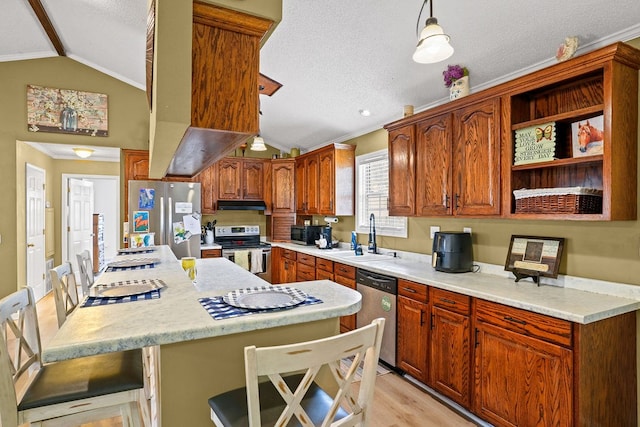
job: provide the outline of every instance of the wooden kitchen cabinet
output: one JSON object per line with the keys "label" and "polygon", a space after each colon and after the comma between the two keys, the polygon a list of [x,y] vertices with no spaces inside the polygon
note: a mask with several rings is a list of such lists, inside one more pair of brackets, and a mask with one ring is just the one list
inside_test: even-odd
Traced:
{"label": "wooden kitchen cabinet", "polygon": [[430,321],[428,299],[428,286],[398,278],[397,321],[397,353],[396,357],[397,367],[423,383],[428,383],[428,356]]}
{"label": "wooden kitchen cabinet", "polygon": [[310,255],[302,253],[297,253],[296,258],[297,263],[296,268],[296,281],[305,281],[316,280],[316,258]]}
{"label": "wooden kitchen cabinet", "polygon": [[222,257],[222,249],[202,249],[201,252],[201,258],[215,258]]}
{"label": "wooden kitchen cabinet", "polygon": [[[356,268],[345,264],[334,262],[334,281],[337,283],[355,290],[356,288]],[[340,332],[343,333],[356,329],[356,314],[345,316],[340,317]]]}
{"label": "wooden kitchen cabinet", "polygon": [[278,159],[271,162],[272,190],[271,210],[272,214],[295,214],[296,210],[295,201],[295,159]]}
{"label": "wooden kitchen cabinet", "polygon": [[237,158],[229,157],[221,160],[217,163],[218,173],[218,200],[264,200],[265,174],[265,160],[261,159]]}
{"label": "wooden kitchen cabinet", "polygon": [[334,281],[334,262],[323,258],[316,258],[316,280],[329,280]]}
{"label": "wooden kitchen cabinet", "polygon": [[436,288],[430,288],[431,310],[430,371],[429,384],[435,389],[464,407],[469,407],[471,402],[471,297]]}
{"label": "wooden kitchen cabinet", "polygon": [[202,214],[213,214],[216,212],[217,194],[217,187],[218,173],[217,164],[213,164],[205,169],[196,176],[196,178],[201,185],[201,208]]}
{"label": "wooden kitchen cabinet", "polygon": [[278,273],[279,283],[292,283],[297,281],[297,268],[296,264],[297,252],[287,249],[281,249],[280,265],[278,267]]}
{"label": "wooden kitchen cabinet", "polygon": [[394,190],[389,191],[389,215],[394,216],[411,216],[415,215],[415,187],[416,183],[415,170],[415,126],[411,124],[398,128],[390,129],[388,138],[389,162],[389,188]]}
{"label": "wooden kitchen cabinet", "polygon": [[296,213],[303,215],[338,215],[345,216],[354,214],[355,176],[355,146],[347,144],[339,144],[335,143],[296,158],[295,169],[295,175]]}
{"label": "wooden kitchen cabinet", "polygon": [[297,157],[295,161],[295,205],[297,214],[306,215],[316,214],[319,212],[318,203],[319,162],[318,154],[315,151],[307,154]]}

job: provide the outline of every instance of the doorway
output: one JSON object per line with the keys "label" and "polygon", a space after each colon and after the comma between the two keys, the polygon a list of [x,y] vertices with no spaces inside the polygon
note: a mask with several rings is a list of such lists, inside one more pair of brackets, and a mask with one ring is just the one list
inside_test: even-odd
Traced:
{"label": "doorway", "polygon": [[[73,174],[62,174],[62,221],[61,225],[62,259],[71,261],[72,265],[76,266],[76,249],[71,249],[70,245],[72,241],[71,231],[82,226],[78,224],[72,224],[73,219],[70,214],[67,197],[67,189],[71,180],[80,180],[93,184],[93,208],[90,214],[99,213],[104,214],[104,251],[106,260],[113,258],[116,254],[119,247],[120,235],[120,177],[116,175],[95,175]],[[93,249],[89,249],[93,260]],[[80,271],[75,267],[76,272]]]}
{"label": "doorway", "polygon": [[27,162],[26,167],[26,241],[26,282],[33,290],[36,301],[42,298],[46,292],[45,286],[45,193],[46,171]]}

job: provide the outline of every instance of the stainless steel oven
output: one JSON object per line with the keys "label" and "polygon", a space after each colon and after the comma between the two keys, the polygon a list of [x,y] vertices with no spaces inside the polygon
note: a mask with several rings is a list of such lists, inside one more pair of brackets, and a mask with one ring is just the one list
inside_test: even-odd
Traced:
{"label": "stainless steel oven", "polygon": [[[253,268],[255,274],[267,281],[271,283],[271,245],[260,240],[260,233],[259,226],[255,225],[242,225],[238,226],[215,226],[215,242],[222,246],[222,256],[230,260],[235,262],[235,253],[240,250],[249,251],[249,266],[250,272]],[[251,258],[259,253],[262,258],[261,267],[258,271],[255,270],[255,261]]]}

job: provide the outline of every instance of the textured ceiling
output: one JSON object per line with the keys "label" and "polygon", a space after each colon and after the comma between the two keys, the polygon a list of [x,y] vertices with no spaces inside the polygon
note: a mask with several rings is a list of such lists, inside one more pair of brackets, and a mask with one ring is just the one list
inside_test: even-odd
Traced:
{"label": "textured ceiling", "polygon": [[[353,0],[283,0],[283,19],[261,51],[261,72],[284,85],[273,97],[261,96],[261,133],[267,144],[286,150],[297,145],[304,151],[333,142],[339,142],[379,128],[386,123],[401,118],[404,104],[412,104],[419,111],[447,101],[448,95],[442,80],[442,70],[449,64],[460,64],[469,67],[472,93],[555,62],[555,52],[566,36],[578,35],[580,42],[579,54],[611,43],[640,37],[640,2],[636,0],[601,1],[589,0],[542,0],[535,2],[487,0],[480,2],[438,0],[433,5],[434,15],[451,39],[455,52],[451,58],[439,64],[417,64],[410,59],[416,43],[416,21],[423,1]],[[41,0],[69,57],[139,88],[144,89],[145,30],[147,1],[141,0]],[[0,62],[51,56],[56,53],[26,0],[4,0],[0,17]],[[359,109],[370,109],[371,117],[361,117]],[[422,26],[429,14],[426,10],[420,20]]]}

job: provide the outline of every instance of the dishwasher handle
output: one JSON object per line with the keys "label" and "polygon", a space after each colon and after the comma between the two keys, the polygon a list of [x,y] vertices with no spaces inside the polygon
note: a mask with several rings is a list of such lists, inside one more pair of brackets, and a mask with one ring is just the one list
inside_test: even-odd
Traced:
{"label": "dishwasher handle", "polygon": [[356,282],[362,285],[370,287],[381,290],[385,292],[397,295],[397,279],[394,277],[386,276],[364,270],[357,269]]}

